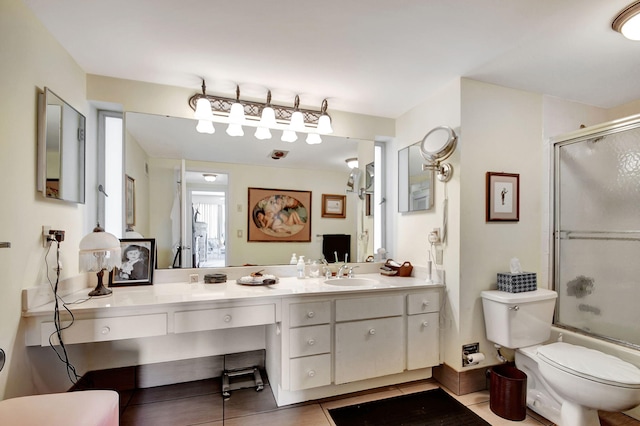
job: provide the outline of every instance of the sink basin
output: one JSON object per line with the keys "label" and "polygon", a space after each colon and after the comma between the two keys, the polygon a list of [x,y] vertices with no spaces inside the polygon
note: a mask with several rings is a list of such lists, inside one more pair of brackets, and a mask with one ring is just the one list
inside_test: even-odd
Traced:
{"label": "sink basin", "polygon": [[328,279],[323,282],[326,284],[338,286],[372,286],[378,284],[378,281],[373,279],[367,278],[363,278],[356,277],[352,278],[340,278]]}

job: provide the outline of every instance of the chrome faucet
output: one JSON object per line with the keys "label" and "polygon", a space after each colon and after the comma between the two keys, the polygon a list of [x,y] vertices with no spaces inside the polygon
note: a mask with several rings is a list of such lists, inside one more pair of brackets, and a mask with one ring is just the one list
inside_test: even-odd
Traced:
{"label": "chrome faucet", "polygon": [[341,278],[343,275],[343,271],[348,267],[347,263],[345,263],[338,269],[337,278]]}
{"label": "chrome faucet", "polygon": [[349,278],[353,278],[354,274],[353,269],[358,267],[357,265],[355,266],[350,266],[348,270],[347,277]]}

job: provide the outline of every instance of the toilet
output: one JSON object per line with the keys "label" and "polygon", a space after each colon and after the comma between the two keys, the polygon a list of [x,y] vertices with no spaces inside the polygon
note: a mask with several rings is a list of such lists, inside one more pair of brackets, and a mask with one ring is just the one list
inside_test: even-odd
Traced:
{"label": "toilet", "polygon": [[561,426],[591,426],[600,425],[597,410],[615,412],[628,410],[640,404],[640,369],[616,357],[591,349],[563,342],[543,344],[549,340],[557,292],[545,289],[538,289],[534,291],[515,293],[493,290],[481,291],[487,339],[499,345],[516,350],[515,357],[516,367],[527,373],[527,406],[546,418]]}

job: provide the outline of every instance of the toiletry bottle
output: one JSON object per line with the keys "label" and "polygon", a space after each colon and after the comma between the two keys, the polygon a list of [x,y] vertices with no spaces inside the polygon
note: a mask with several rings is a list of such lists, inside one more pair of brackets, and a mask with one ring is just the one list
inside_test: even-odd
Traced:
{"label": "toiletry bottle", "polygon": [[298,257],[298,261],[296,266],[297,270],[297,278],[301,279],[305,278],[305,269],[304,256],[302,255]]}
{"label": "toiletry bottle", "polygon": [[296,253],[293,253],[291,258],[290,260],[290,264],[294,265],[298,263],[297,262]]}
{"label": "toiletry bottle", "polygon": [[309,274],[311,278],[316,278],[320,276],[320,270],[318,262],[314,259],[311,263],[309,267]]}

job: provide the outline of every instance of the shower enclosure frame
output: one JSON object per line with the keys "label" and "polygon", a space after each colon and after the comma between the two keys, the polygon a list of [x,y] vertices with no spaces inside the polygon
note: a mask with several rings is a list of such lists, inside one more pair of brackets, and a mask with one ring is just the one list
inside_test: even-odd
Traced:
{"label": "shower enclosure frame", "polygon": [[[589,127],[550,139],[551,153],[551,179],[550,183],[551,195],[551,219],[550,223],[551,255],[550,281],[553,287],[558,293],[558,297],[554,320],[554,326],[594,338],[631,348],[640,351],[640,343],[635,343],[613,337],[590,332],[570,325],[561,323],[559,319],[561,298],[563,297],[560,291],[560,283],[556,281],[560,275],[560,247],[562,239],[569,239],[586,238],[575,231],[573,236],[560,229],[560,164],[559,157],[560,149],[565,146],[590,140],[597,142],[607,136],[635,129],[640,128],[640,114]],[[587,238],[595,240],[640,240],[640,230],[630,230],[626,231],[617,231],[615,238],[608,235],[614,232],[602,231],[600,236],[597,231],[591,232]]]}

